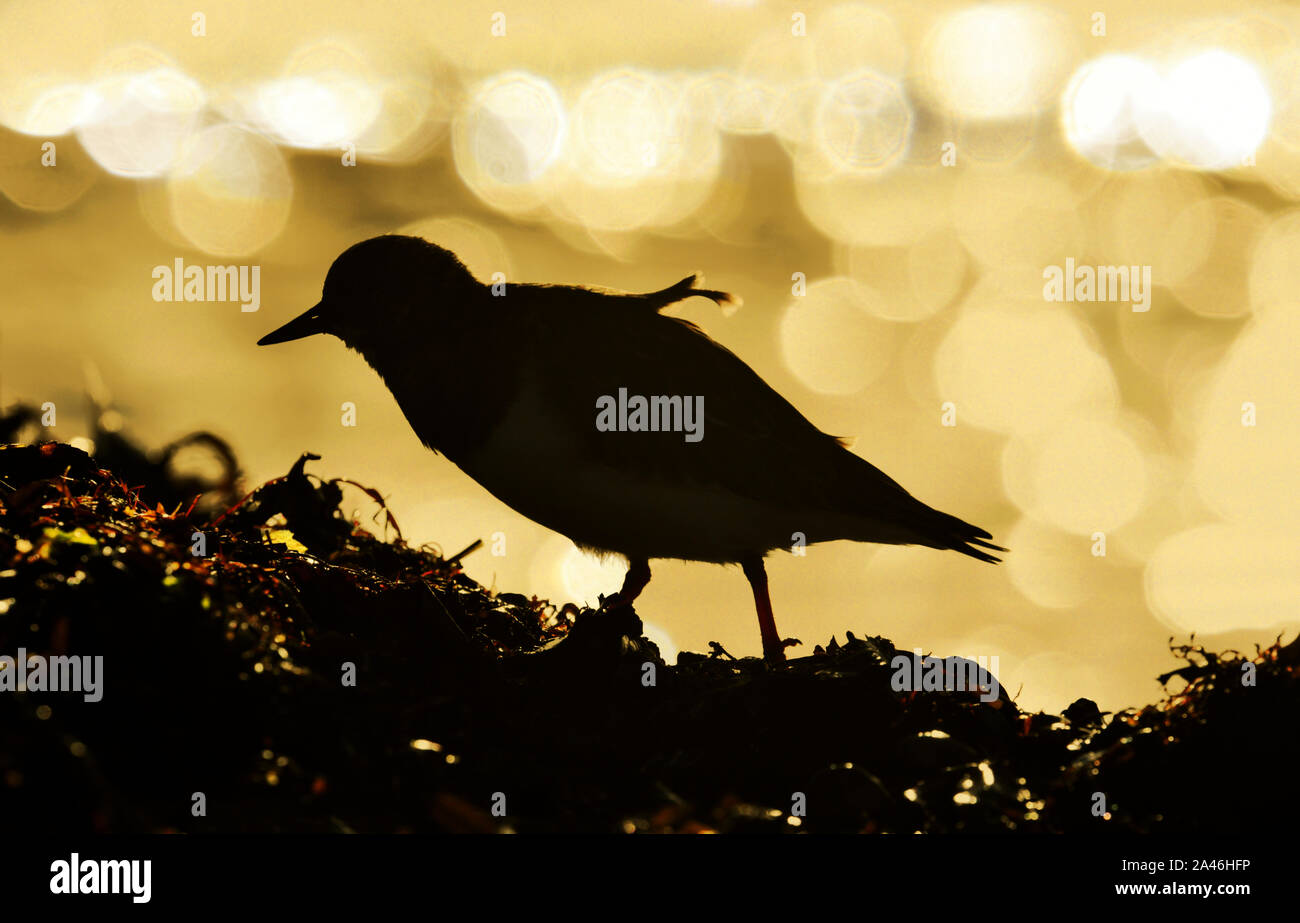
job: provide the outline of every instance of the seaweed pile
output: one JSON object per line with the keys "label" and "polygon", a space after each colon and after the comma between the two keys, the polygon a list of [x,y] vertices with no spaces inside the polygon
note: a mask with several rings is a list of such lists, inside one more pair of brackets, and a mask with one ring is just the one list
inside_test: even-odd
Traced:
{"label": "seaweed pile", "polygon": [[1182,687],[1156,705],[1105,716],[1084,697],[1060,715],[1022,713],[1005,693],[989,702],[974,692],[895,692],[890,684],[893,645],[884,638],[845,636],[777,669],[715,649],[665,664],[631,608],[591,611],[483,588],[461,572],[461,557],[407,545],[377,491],[365,489],[379,536],[341,513],[346,482],[307,474],[309,455],[223,512],[195,502],[164,506],[167,485],[128,485],[98,460],[66,444],[0,446],[0,654],[103,656],[102,699],[51,691],[0,692],[0,808],[10,825],[60,832],[928,832],[1243,831],[1300,819],[1292,789],[1300,742],[1295,730],[1299,645],[1275,645],[1248,656],[1187,645],[1172,649],[1186,665],[1160,679]]}

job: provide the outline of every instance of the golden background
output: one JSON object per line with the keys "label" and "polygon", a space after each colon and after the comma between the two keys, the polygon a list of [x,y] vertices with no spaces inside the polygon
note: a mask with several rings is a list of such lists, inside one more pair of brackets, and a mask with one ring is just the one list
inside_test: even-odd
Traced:
{"label": "golden background", "polygon": [[[515,514],[416,440],[378,377],[330,337],[259,350],[256,339],[315,302],[331,259],[356,240],[391,231],[420,234],[458,253],[479,277],[657,290],[695,270],[746,301],[734,314],[697,298],[676,308],[742,357],[827,433],[856,437],[853,448],[928,503],[986,528],[1013,551],[999,568],[931,550],[831,543],[769,561],[778,627],[810,648],[850,629],[941,655],[999,656],[998,676],[1025,708],[1059,708],[1083,694],[1111,709],[1155,700],[1170,635],[1248,649],[1300,624],[1295,460],[1300,444],[1297,290],[1300,268],[1300,10],[1284,4],[1096,4],[576,2],[309,3],[292,10],[261,2],[17,3],[0,4],[0,373],[0,404],[54,401],[59,422],[39,438],[75,439],[88,433],[87,388],[102,380],[132,435],[153,446],[200,427],[229,437],[252,485],[282,473],[304,449],[324,455],[310,470],[376,485],[387,495],[408,539],[458,550],[476,538],[506,540],[467,558],[468,574],[499,589],[590,603],[619,587],[622,567],[584,558],[565,540]],[[738,570],[661,561],[637,608],[668,655],[719,640],[735,655],[759,653],[749,591]],[[261,306],[154,301],[152,269],[185,263],[261,266]],[[1153,288],[1146,312],[1123,301],[1045,301],[1043,271],[1074,264],[1150,267]],[[344,401],[357,404],[357,427],[340,425]],[[354,494],[358,518],[368,521],[373,505]]]}

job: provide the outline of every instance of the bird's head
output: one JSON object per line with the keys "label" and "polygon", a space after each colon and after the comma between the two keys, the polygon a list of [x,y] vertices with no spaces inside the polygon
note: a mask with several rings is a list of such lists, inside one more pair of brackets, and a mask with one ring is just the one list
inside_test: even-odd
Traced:
{"label": "bird's head", "polygon": [[469,306],[465,304],[482,286],[453,253],[415,236],[383,235],[357,243],[338,256],[326,275],[321,302],[259,340],[258,345],[275,344],[322,333],[334,335],[365,355],[390,343],[407,341],[431,325],[436,325],[444,313],[450,315]]}

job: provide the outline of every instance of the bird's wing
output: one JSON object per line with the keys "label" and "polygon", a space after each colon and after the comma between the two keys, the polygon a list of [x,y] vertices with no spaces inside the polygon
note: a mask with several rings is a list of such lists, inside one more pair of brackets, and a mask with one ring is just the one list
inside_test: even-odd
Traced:
{"label": "bird's wing", "polygon": [[[911,518],[921,504],[881,471],[846,450],[838,439],[821,432],[735,355],[687,321],[651,313],[613,311],[595,302],[562,311],[549,307],[533,314],[529,343],[556,364],[534,384],[555,409],[557,422],[572,429],[570,438],[580,441],[586,456],[646,479],[723,486],[742,496],[776,504],[843,512],[859,509],[890,518]],[[688,442],[683,432],[602,432],[596,424],[599,397],[617,398],[621,388],[630,396],[679,396],[686,400],[703,399],[703,425],[699,442]],[[674,301],[692,277],[655,295]]]}

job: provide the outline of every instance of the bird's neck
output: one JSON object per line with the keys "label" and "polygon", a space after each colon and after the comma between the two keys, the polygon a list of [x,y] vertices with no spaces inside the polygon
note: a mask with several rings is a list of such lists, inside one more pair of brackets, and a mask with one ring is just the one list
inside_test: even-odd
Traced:
{"label": "bird's neck", "polygon": [[464,324],[435,330],[406,330],[382,344],[357,344],[353,346],[384,381],[423,444],[459,463],[485,440],[505,412],[516,387],[514,364],[504,357],[492,325]]}

